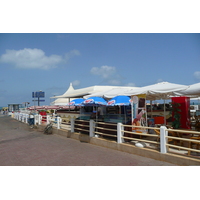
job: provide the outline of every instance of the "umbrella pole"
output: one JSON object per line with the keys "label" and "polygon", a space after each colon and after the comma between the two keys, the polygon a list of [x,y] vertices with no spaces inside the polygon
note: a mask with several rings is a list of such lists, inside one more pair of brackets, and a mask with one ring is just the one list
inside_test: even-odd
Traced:
{"label": "umbrella pole", "polygon": [[124,122],[126,125],[126,112],[127,108],[126,110],[124,105],[124,114],[125,122]]}

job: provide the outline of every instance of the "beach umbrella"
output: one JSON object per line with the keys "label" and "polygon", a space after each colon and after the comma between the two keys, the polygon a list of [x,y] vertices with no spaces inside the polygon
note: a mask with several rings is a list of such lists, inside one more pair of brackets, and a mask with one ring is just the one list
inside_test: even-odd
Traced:
{"label": "beach umbrella", "polygon": [[131,105],[130,101],[130,97],[126,96],[117,96],[113,98],[107,102],[107,106],[118,106]]}
{"label": "beach umbrella", "polygon": [[49,110],[55,110],[59,109],[59,106],[57,105],[52,105],[48,106],[44,106],[44,109]]}
{"label": "beach umbrella", "polygon": [[[95,107],[102,106],[106,106],[107,104],[107,102],[104,98],[100,97],[91,97],[87,99],[82,102],[82,105],[85,106],[93,106],[93,110],[94,108]],[[96,121],[97,119],[97,112],[96,113]],[[95,109],[97,110],[97,108]]]}
{"label": "beach umbrella", "polygon": [[27,108],[29,110],[42,110],[46,107],[42,106],[32,106]]}
{"label": "beach umbrella", "polygon": [[82,102],[82,105],[87,106],[101,106],[105,105],[106,106],[107,105],[107,101],[103,98],[99,97],[91,97],[87,99]]}
{"label": "beach umbrella", "polygon": [[[108,101],[107,106],[120,106],[120,114],[121,112],[121,106],[125,106],[131,105],[131,98],[128,96],[115,96],[115,97]],[[124,110],[125,122],[126,120],[125,107],[124,108]]]}
{"label": "beach umbrella", "polygon": [[68,110],[73,109],[76,107],[74,106],[59,106],[59,109],[64,109]]}
{"label": "beach umbrella", "polygon": [[75,99],[71,101],[66,105],[70,106],[81,106],[83,101],[85,100],[82,98],[77,98],[79,99]]}

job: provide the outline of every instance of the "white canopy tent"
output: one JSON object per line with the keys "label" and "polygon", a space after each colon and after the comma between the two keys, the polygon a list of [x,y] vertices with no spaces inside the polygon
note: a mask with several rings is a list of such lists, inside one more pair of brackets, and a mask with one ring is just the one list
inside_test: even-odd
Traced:
{"label": "white canopy tent", "polygon": [[[171,98],[171,96],[176,96],[176,92],[182,91],[187,89],[189,87],[185,85],[176,84],[167,82],[162,82],[156,84],[143,87],[142,87],[138,89],[130,90],[126,92],[125,91],[125,95],[129,96],[142,94],[146,94],[146,98],[148,101],[149,99],[152,105],[152,99],[153,100],[158,100],[163,99],[164,101],[164,121],[166,125],[165,102],[165,100]],[[151,112],[152,110],[152,106],[151,107]]]}
{"label": "white canopy tent", "polygon": [[119,96],[124,95],[125,97],[125,92],[129,91],[131,89],[138,89],[138,87],[116,87],[118,88],[113,88],[108,90],[95,93],[92,93],[94,94],[84,96],[85,99],[91,97],[96,96],[105,98],[110,99],[116,97],[114,96]]}
{"label": "white canopy tent", "polygon": [[146,94],[146,99],[149,100],[169,99],[172,97],[170,96],[177,96],[177,92],[179,92],[187,89],[189,86],[177,84],[166,82],[161,82],[156,84],[143,87],[136,89],[132,89],[124,93],[125,95],[129,96],[142,94]]}
{"label": "white canopy tent", "polygon": [[[50,98],[56,98],[57,98],[57,99],[50,104],[52,105],[65,105],[70,102],[70,99],[68,98],[59,98],[56,97],[58,96],[55,96]],[[68,94],[68,93],[72,93],[74,90],[73,85],[72,87],[72,83],[70,83],[70,85],[68,89],[62,96],[64,96]]]}
{"label": "white canopy tent", "polygon": [[117,88],[117,86],[92,86],[90,87],[89,87],[78,89],[71,91],[67,92],[60,96],[55,96],[50,98],[81,98],[86,95],[94,94],[94,93],[106,91],[114,88]]}
{"label": "white canopy tent", "polygon": [[175,94],[185,96],[196,97],[200,97],[200,83],[195,83],[197,84],[189,85],[187,89],[180,91]]}

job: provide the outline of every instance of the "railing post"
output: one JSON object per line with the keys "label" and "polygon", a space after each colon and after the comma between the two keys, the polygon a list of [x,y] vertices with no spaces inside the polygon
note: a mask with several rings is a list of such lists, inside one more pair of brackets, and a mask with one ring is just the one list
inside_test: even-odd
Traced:
{"label": "railing post", "polygon": [[46,115],[46,123],[49,124],[50,122],[50,118],[49,120],[50,116]]}
{"label": "railing post", "polygon": [[166,135],[168,134],[166,130],[167,128],[165,126],[161,126],[160,129],[160,153],[164,153],[163,154],[167,153],[166,142]]}
{"label": "railing post", "polygon": [[34,115],[34,125],[36,125],[37,121],[37,116],[39,115],[36,115],[38,114]]}
{"label": "railing post", "polygon": [[124,132],[124,126],[123,128],[122,123],[117,123],[117,143],[123,143],[124,141],[124,139],[122,137],[124,134],[123,130]]}
{"label": "railing post", "polygon": [[72,116],[70,120],[71,122],[71,132],[75,132],[74,131],[75,120]]}
{"label": "railing post", "polygon": [[26,121],[24,122],[28,123],[28,116],[30,115],[26,114],[26,120],[25,118]]}
{"label": "railing post", "polygon": [[61,129],[60,128],[61,117],[57,117],[57,129]]}
{"label": "railing post", "polygon": [[90,129],[89,136],[91,137],[95,137],[94,128],[95,130],[95,125],[94,120],[90,120],[89,127],[90,125]]}
{"label": "railing post", "polygon": [[39,113],[38,118],[38,125],[41,125],[42,117]]}

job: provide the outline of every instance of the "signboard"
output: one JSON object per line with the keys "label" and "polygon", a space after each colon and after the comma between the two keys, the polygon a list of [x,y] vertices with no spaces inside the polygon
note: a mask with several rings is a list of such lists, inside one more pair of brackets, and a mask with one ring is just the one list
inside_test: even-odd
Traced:
{"label": "signboard", "polygon": [[44,99],[45,95],[45,92],[40,91],[38,92],[32,92],[32,98],[39,98],[43,97]]}
{"label": "signboard", "polygon": [[37,100],[33,100],[33,101],[37,101],[38,102],[38,106],[41,104],[39,103],[46,100],[40,100],[40,98],[44,98],[45,96],[45,92],[39,91],[35,92],[32,92],[32,98],[37,98]]}
{"label": "signboard", "polygon": [[38,102],[44,102],[46,100],[31,100],[34,101],[38,101],[36,102],[40,101]]}
{"label": "signboard", "polygon": [[[140,94],[142,95],[131,96],[132,108],[132,125],[137,126],[147,126],[147,122],[146,107],[146,94]],[[137,127],[133,127],[132,130],[132,131],[137,132],[146,133],[147,131],[146,129],[142,129]]]}

